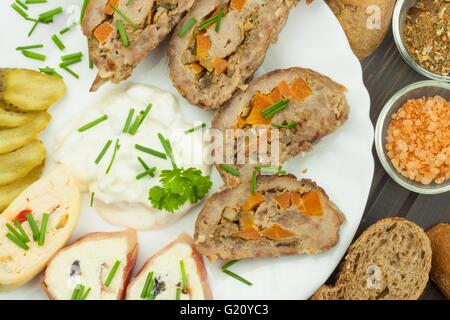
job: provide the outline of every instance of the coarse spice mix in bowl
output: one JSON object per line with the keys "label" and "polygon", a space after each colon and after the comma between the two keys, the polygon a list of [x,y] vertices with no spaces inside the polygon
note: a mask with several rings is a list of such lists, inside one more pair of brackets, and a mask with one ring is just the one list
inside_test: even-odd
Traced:
{"label": "coarse spice mix in bowl", "polygon": [[393,29],[394,39],[398,49],[403,57],[411,67],[421,74],[431,79],[450,82],[450,0],[398,0],[394,10],[392,27]]}
{"label": "coarse spice mix in bowl", "polygon": [[375,146],[382,165],[391,177],[398,183],[411,191],[423,194],[437,194],[450,191],[450,83],[426,80],[412,84],[400,90],[387,102],[380,114],[376,125],[375,136]]}

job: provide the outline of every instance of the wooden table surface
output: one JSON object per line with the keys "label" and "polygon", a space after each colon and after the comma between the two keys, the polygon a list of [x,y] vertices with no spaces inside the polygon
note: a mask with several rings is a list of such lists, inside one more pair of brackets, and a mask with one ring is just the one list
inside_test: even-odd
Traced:
{"label": "wooden table surface", "polygon": [[[403,217],[416,223],[426,230],[439,223],[450,223],[450,192],[438,195],[421,195],[408,191],[399,185],[386,173],[379,160],[374,147],[373,152],[375,163],[375,171],[372,186],[362,221],[357,234],[358,236],[371,225],[381,219],[389,217]],[[381,46],[374,54],[362,62],[365,84],[371,96],[371,109],[370,116],[374,126],[384,105],[396,92],[409,84],[426,79],[411,68],[403,59],[397,49],[391,32]],[[446,299],[431,280],[428,285],[421,299]]]}

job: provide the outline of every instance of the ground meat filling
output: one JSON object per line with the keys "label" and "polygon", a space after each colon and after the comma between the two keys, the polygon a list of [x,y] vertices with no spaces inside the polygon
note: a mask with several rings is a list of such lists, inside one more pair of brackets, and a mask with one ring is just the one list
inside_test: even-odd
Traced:
{"label": "ground meat filling", "polygon": [[266,190],[261,190],[251,194],[243,204],[224,208],[222,213],[222,217],[215,231],[215,236],[226,237],[237,237],[245,241],[258,240],[264,238],[275,241],[289,241],[299,236],[290,230],[290,221],[302,221],[306,223],[309,219],[320,219],[323,215],[322,196],[320,192],[306,186],[294,191],[282,188]]}

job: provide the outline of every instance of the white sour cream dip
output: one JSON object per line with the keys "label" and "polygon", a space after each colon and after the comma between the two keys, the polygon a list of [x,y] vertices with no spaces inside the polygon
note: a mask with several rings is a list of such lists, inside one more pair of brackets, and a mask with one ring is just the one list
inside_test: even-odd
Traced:
{"label": "white sour cream dip", "polygon": [[[153,208],[148,199],[149,188],[159,185],[159,173],[163,170],[172,169],[171,162],[137,150],[134,145],[138,144],[165,153],[157,134],[160,133],[170,141],[177,167],[195,167],[201,170],[203,175],[209,175],[212,167],[203,161],[203,151],[206,145],[203,141],[200,133],[187,134],[183,132],[199,124],[191,123],[182,115],[177,100],[171,93],[152,87],[141,85],[129,85],[120,87],[97,102],[66,126],[56,138],[53,156],[54,160],[71,168],[83,192],[95,193],[94,206],[104,219],[115,225],[143,230],[156,228],[175,221],[190,210],[195,205],[187,203],[173,214]],[[131,125],[139,112],[152,103],[152,108],[135,135],[122,132],[131,107],[136,110]],[[142,158],[148,166],[158,168],[154,177],[147,176],[137,181],[136,176],[145,171],[137,157]],[[109,118],[82,133],[77,129],[105,115]],[[119,139],[120,148],[117,152],[110,172],[105,174],[112,157],[116,139]],[[112,140],[112,144],[97,166],[95,161],[108,140]]]}

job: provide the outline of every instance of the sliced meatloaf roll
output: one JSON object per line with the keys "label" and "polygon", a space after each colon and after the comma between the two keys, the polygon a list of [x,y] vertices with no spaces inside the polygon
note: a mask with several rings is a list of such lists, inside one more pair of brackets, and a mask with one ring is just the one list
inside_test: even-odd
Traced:
{"label": "sliced meatloaf roll", "polygon": [[174,84],[182,95],[186,97],[189,102],[205,109],[217,109],[232,96],[237,89],[244,88],[247,82],[262,64],[269,46],[276,41],[277,37],[287,20],[290,9],[296,5],[299,0],[199,0],[178,26],[172,38],[168,54],[170,72],[170,76]]}
{"label": "sliced meatloaf roll", "polygon": [[344,216],[323,190],[310,180],[303,180],[299,181],[292,175],[284,176],[259,176],[257,180],[256,189],[253,194],[249,184],[242,184],[235,188],[229,188],[215,194],[208,199],[196,222],[195,235],[195,246],[199,252],[213,260],[218,258],[226,260],[292,255],[305,253],[310,254],[316,254],[330,249],[338,242],[340,225],[344,222]]}
{"label": "sliced meatloaf roll", "polygon": [[[213,121],[212,128],[219,129],[223,133],[224,158],[214,160],[226,164],[234,169],[239,171],[239,175],[234,175],[216,165],[227,185],[234,187],[242,181],[248,181],[252,176],[255,166],[251,161],[264,163],[246,153],[246,163],[235,161],[241,156],[243,140],[239,140],[239,133],[246,133],[255,128],[267,130],[271,145],[278,141],[278,154],[270,154],[271,148],[267,149],[269,156],[273,159],[278,159],[278,164],[281,164],[290,158],[304,152],[308,151],[325,136],[333,132],[338,128],[348,119],[349,107],[345,95],[346,88],[325,76],[308,69],[297,68],[282,70],[276,70],[251,82],[246,90],[237,94],[217,112]],[[234,152],[232,159],[235,163],[230,163],[225,158],[225,154]],[[250,142],[246,141],[246,150],[256,150],[249,147]],[[256,149],[261,148],[259,143]]]}
{"label": "sliced meatloaf roll", "polygon": [[132,1],[122,0],[97,0],[89,2],[82,24],[83,32],[88,38],[90,56],[99,71],[90,91],[96,91],[103,83],[110,81],[117,83],[128,78],[132,73],[134,68],[152,51],[159,45],[174,28],[192,6],[196,0],[136,0]]}

